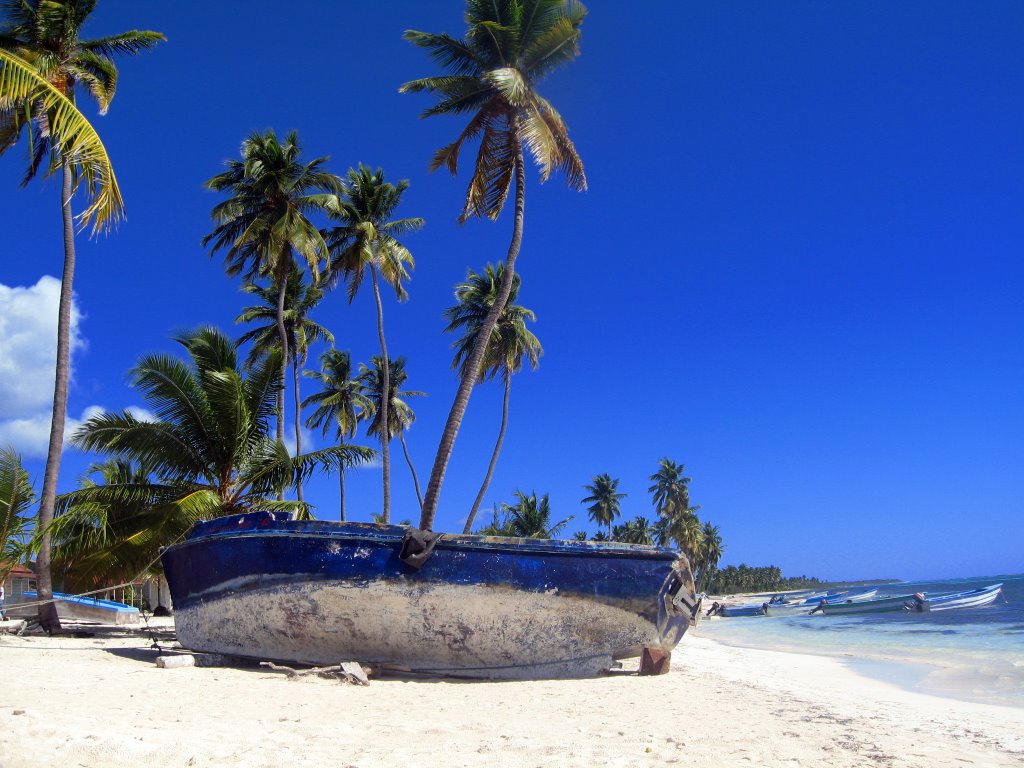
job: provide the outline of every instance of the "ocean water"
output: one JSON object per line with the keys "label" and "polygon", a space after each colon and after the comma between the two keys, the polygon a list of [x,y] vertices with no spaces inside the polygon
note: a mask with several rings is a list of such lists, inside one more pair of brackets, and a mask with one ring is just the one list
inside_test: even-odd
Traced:
{"label": "ocean water", "polygon": [[1024,574],[935,581],[903,582],[879,586],[879,597],[911,594],[920,591],[935,594],[970,590],[1000,582],[1004,583],[1002,596],[991,606],[929,613],[906,612],[840,616],[738,617],[701,621],[695,631],[700,635],[728,645],[803,653],[811,653],[880,662],[854,667],[863,674],[871,674],[919,692],[987,703],[1024,707]]}

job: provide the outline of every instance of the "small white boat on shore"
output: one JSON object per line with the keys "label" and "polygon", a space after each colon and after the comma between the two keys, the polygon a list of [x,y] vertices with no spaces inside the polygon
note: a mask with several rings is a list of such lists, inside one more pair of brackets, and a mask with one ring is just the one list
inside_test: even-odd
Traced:
{"label": "small white boat on shore", "polygon": [[944,595],[932,596],[921,603],[920,607],[916,607],[910,610],[933,611],[939,611],[963,608],[974,608],[987,606],[995,602],[1001,593],[1003,583],[993,585],[968,591]]}

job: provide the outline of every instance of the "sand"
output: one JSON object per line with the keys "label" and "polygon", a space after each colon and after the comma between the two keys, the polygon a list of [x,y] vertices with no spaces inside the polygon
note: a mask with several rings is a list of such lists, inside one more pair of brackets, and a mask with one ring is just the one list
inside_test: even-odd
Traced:
{"label": "sand", "polygon": [[859,674],[841,659],[734,648],[700,637],[699,629],[688,634],[673,656],[671,673],[656,678],[622,674],[590,680],[491,683],[377,678],[365,687],[317,678],[290,679],[278,673],[249,668],[158,668],[147,636],[97,629],[95,637],[0,637],[0,767],[43,763],[64,766],[353,766],[752,766],[760,768],[811,766],[980,766],[1024,766],[1024,712],[1017,708],[972,703],[918,694]]}

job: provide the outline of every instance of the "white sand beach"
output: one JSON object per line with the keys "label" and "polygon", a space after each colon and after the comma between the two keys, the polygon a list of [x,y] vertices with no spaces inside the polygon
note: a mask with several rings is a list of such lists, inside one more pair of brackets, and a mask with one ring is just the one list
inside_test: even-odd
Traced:
{"label": "white sand beach", "polygon": [[982,767],[1024,766],[1024,713],[1017,709],[921,695],[858,674],[840,659],[728,647],[700,636],[699,629],[688,634],[673,656],[671,673],[653,678],[621,674],[589,680],[496,683],[380,678],[363,687],[314,677],[291,680],[281,674],[253,668],[158,668],[147,636],[100,630],[92,637],[0,636],[0,766],[7,768],[42,762],[64,766],[402,766],[757,766],[762,768],[807,766]]}

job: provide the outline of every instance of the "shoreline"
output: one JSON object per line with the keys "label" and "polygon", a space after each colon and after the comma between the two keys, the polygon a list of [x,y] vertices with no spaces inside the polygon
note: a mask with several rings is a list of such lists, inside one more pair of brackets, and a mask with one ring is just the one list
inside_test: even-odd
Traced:
{"label": "shoreline", "polygon": [[56,764],[104,766],[201,766],[342,765],[366,768],[414,762],[424,766],[656,765],[861,766],[868,763],[905,768],[912,766],[1019,766],[1024,760],[1024,722],[1020,709],[920,694],[861,674],[852,659],[735,647],[689,632],[672,657],[671,673],[651,678],[620,674],[594,679],[495,683],[384,677],[364,688],[317,678],[290,679],[265,670],[237,667],[157,668],[148,635],[96,628],[95,637],[0,636],[4,683],[0,688],[0,765],[18,765],[48,753]]}

